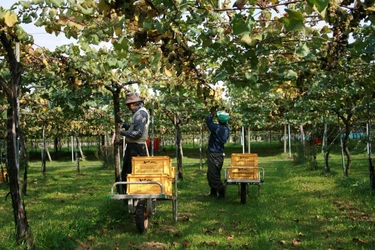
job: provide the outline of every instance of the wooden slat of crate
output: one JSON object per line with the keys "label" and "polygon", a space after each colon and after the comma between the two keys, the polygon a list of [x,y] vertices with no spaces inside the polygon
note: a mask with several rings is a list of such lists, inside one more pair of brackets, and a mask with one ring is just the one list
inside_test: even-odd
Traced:
{"label": "wooden slat of crate", "polygon": [[254,167],[258,166],[258,155],[256,154],[239,154],[233,153],[231,156],[231,164],[229,165],[236,166],[254,166]]}
{"label": "wooden slat of crate", "polygon": [[[163,185],[164,189],[164,194],[168,195],[172,195],[172,178],[168,175],[156,175],[136,174],[131,174],[127,175],[127,181],[130,182],[141,182],[154,181],[159,182]],[[148,184],[144,183],[146,184],[127,184],[127,194],[161,194],[161,187],[157,184]]]}
{"label": "wooden slat of crate", "polygon": [[0,182],[6,182],[7,181],[6,177],[7,179],[7,170],[5,167],[2,172],[1,170],[0,173]]}
{"label": "wooden slat of crate", "polygon": [[249,180],[258,180],[259,178],[259,172],[258,168],[242,168],[238,167],[240,168],[229,168],[228,171],[228,179]]}
{"label": "wooden slat of crate", "polygon": [[170,157],[166,156],[138,156],[136,157],[132,157],[132,174],[162,174],[171,175],[171,173],[172,161]]}
{"label": "wooden slat of crate", "polygon": [[171,178],[175,178],[177,168],[175,167],[171,167]]}

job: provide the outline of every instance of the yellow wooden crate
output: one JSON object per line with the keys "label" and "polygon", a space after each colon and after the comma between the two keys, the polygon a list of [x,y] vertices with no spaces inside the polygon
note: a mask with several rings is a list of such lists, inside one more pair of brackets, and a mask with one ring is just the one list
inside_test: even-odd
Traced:
{"label": "yellow wooden crate", "polygon": [[176,173],[177,169],[176,167],[171,167],[171,178],[175,178]]}
{"label": "yellow wooden crate", "polygon": [[228,171],[228,179],[247,180],[258,180],[259,178],[259,169],[257,168],[244,168],[238,167],[240,168],[229,168]]}
{"label": "yellow wooden crate", "polygon": [[258,165],[258,155],[256,154],[243,154],[233,153],[231,156],[231,166],[246,166],[257,167]]}
{"label": "yellow wooden crate", "polygon": [[171,175],[171,173],[172,161],[170,157],[166,156],[135,156],[137,157],[132,157],[132,174],[162,174]]}
{"label": "yellow wooden crate", "polygon": [[0,182],[6,182],[7,180],[7,169],[4,168],[2,173],[0,170]]}
{"label": "yellow wooden crate", "polygon": [[[127,177],[127,181],[130,182],[142,182],[153,181],[160,182],[164,188],[164,194],[168,195],[172,195],[172,179],[169,175],[165,175],[135,174],[128,174]],[[144,183],[146,184],[127,184],[127,194],[161,194],[161,189],[160,185],[156,184],[150,184]]]}

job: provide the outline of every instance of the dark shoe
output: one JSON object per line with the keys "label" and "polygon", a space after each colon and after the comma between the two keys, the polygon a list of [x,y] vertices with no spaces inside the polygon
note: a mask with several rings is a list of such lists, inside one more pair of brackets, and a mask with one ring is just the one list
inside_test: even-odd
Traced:
{"label": "dark shoe", "polygon": [[217,197],[217,190],[212,188],[211,189],[210,194],[208,195],[215,197]]}
{"label": "dark shoe", "polygon": [[225,193],[226,189],[224,185],[222,186],[218,189],[218,193],[219,193],[218,199],[222,199],[225,198],[226,194]]}

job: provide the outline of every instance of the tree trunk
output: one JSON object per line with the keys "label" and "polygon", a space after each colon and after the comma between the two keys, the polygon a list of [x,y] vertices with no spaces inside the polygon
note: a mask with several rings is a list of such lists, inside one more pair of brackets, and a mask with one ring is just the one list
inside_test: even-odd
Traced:
{"label": "tree trunk", "polygon": [[27,195],[28,174],[28,166],[29,168],[28,160],[29,160],[25,144],[25,139],[20,129],[19,131],[20,144],[21,152],[21,157],[24,169],[24,175],[22,189],[22,193],[23,195]]}
{"label": "tree trunk", "polygon": [[367,140],[368,140],[367,145],[369,164],[369,169],[370,185],[370,189],[373,191],[375,191],[375,172],[373,163],[372,158],[371,139],[370,141],[371,135],[371,127],[370,118],[368,122],[368,127]]}
{"label": "tree trunk", "polygon": [[175,124],[176,142],[176,152],[177,164],[177,168],[179,172],[178,178],[182,180],[183,180],[182,160],[183,153],[182,148],[181,131],[180,124],[180,120],[177,114],[175,116]]}
{"label": "tree trunk", "polygon": [[345,170],[344,172],[345,176],[349,176],[352,161],[351,154],[350,152],[348,142],[349,144],[349,136],[351,131],[351,127],[350,120],[351,116],[348,116],[348,119],[343,119],[345,126],[345,135],[343,139],[343,150],[347,160],[346,163]]}
{"label": "tree trunk", "polygon": [[322,153],[324,153],[324,148],[328,146],[328,139],[327,130],[327,126],[328,126],[326,122],[324,120],[324,128],[322,142]]}
{"label": "tree trunk", "polygon": [[32,248],[34,245],[31,230],[28,223],[26,213],[19,186],[19,165],[18,152],[19,148],[17,143],[19,132],[19,100],[18,102],[19,87],[21,82],[22,70],[21,66],[13,49],[11,41],[8,40],[7,36],[4,32],[0,32],[0,38],[1,42],[8,55],[10,64],[11,78],[11,82],[9,85],[0,75],[0,84],[4,93],[5,93],[9,105],[7,111],[7,147],[8,173],[10,185],[10,193],[12,200],[13,211],[16,231],[16,240],[18,244],[24,244],[26,248]]}
{"label": "tree trunk", "polygon": [[76,141],[76,166],[77,172],[80,173],[80,161],[81,157],[78,156],[78,152],[80,149],[79,139],[77,134],[75,135]]}
{"label": "tree trunk", "polygon": [[78,150],[80,153],[80,158],[83,159],[85,158],[85,156],[82,150],[81,144],[80,141],[78,134],[76,136],[77,152]]}
{"label": "tree trunk", "polygon": [[[122,90],[121,86],[117,85],[112,88],[107,88],[112,94],[113,99],[114,111],[115,130],[113,148],[114,152],[115,170],[115,182],[121,181],[121,167],[120,169],[121,160],[120,149],[122,141],[120,132],[121,126],[120,99],[120,94]],[[123,185],[117,185],[117,190],[119,193],[123,193],[121,189]],[[122,180],[125,181],[127,180]]]}
{"label": "tree trunk", "polygon": [[45,146],[44,151],[45,151],[47,156],[48,156],[48,159],[51,163],[52,161],[52,160],[49,150],[48,145],[46,142],[44,145],[44,148]]}
{"label": "tree trunk", "polygon": [[42,163],[41,172],[43,176],[45,176],[46,170],[46,160],[45,143],[46,143],[45,140],[45,129],[43,125],[42,135],[43,143],[43,144],[41,152]]}
{"label": "tree trunk", "polygon": [[327,173],[330,173],[329,158],[330,151],[331,150],[327,149],[324,154],[325,169]]}
{"label": "tree trunk", "polygon": [[55,159],[59,159],[59,154],[58,156],[59,152],[59,148],[58,147],[59,143],[59,139],[60,138],[56,137],[54,139],[54,153]]}
{"label": "tree trunk", "polygon": [[349,139],[345,138],[346,137],[348,136],[345,136],[343,141],[343,147],[345,155],[347,160],[346,163],[345,172],[345,176],[349,176],[350,171],[351,167],[352,160],[350,151],[349,150],[348,144],[348,140]]}

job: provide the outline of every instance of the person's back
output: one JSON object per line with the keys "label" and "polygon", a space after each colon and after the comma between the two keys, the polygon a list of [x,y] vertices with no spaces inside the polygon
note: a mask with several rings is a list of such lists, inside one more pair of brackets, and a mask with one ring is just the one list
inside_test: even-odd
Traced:
{"label": "person's back", "polygon": [[229,114],[224,111],[217,111],[216,115],[218,119],[218,123],[214,123],[213,119],[215,112],[211,112],[206,118],[206,124],[210,131],[210,134],[208,148],[208,153],[207,165],[208,163],[207,177],[208,183],[211,189],[210,196],[217,197],[217,193],[219,193],[219,198],[225,198],[225,188],[221,179],[221,170],[223,165],[225,153],[224,152],[224,146],[228,139],[230,134],[230,130],[227,124],[229,120]]}

